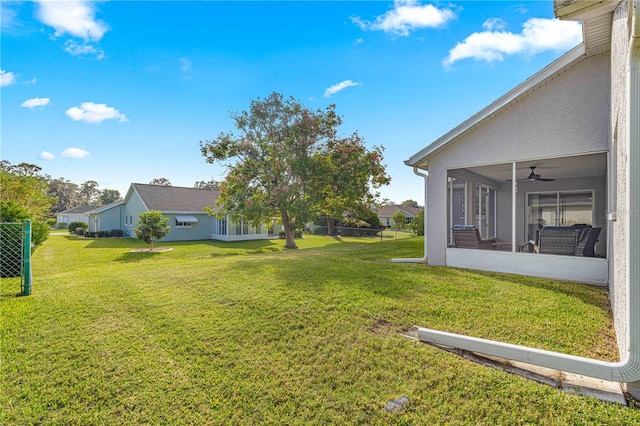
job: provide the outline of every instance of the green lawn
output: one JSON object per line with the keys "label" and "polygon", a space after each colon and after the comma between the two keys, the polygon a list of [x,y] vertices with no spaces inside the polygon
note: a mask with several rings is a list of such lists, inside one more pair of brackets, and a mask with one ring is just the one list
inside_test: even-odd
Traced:
{"label": "green lawn", "polygon": [[[284,251],[282,241],[160,243],[175,250],[162,253],[130,253],[142,244],[132,239],[82,239],[72,236],[52,236],[33,254],[34,280],[32,297],[14,297],[19,289],[13,280],[1,280],[0,296],[1,322],[0,425],[62,424],[97,425],[252,424],[629,424],[640,423],[640,411],[575,395],[482,366],[401,336],[401,332],[417,325],[606,360],[617,360],[607,291],[590,286],[514,276],[387,262],[392,257],[421,257],[423,240],[417,237],[396,239],[390,231],[384,240],[310,236],[298,241],[300,250]],[[385,412],[384,404],[405,395],[410,402],[401,412]]]}

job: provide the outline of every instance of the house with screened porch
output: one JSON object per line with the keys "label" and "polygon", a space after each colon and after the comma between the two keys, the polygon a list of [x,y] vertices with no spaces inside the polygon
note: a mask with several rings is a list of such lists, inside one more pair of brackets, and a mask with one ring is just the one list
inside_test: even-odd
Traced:
{"label": "house with screened porch", "polygon": [[[625,384],[625,390],[636,398],[640,396],[640,179],[640,0],[554,0],[554,11],[557,18],[582,22],[584,42],[408,159],[405,163],[425,179],[425,256],[431,264],[554,278],[608,286],[621,361],[610,363],[428,329],[418,329],[420,340]],[[594,231],[595,241],[584,242],[585,229]],[[553,236],[551,244],[544,250],[546,234]],[[565,248],[573,241],[573,250]]]}
{"label": "house with screened porch", "polygon": [[[429,264],[557,278],[605,285],[608,281],[609,263],[609,212],[616,181],[611,169],[610,125],[611,121],[610,92],[611,66],[609,52],[603,50],[599,39],[597,48],[591,49],[588,44],[581,44],[541,71],[407,160],[405,164],[428,172],[427,230]],[[539,247],[541,238],[550,234],[546,230],[565,231],[569,240],[574,239],[574,245],[559,253]],[[598,234],[586,257],[577,245],[586,238],[586,227]]]}
{"label": "house with screened porch", "polygon": [[277,238],[278,234],[273,232],[280,229],[273,222],[270,227],[264,224],[256,227],[246,221],[235,222],[227,215],[210,215],[204,210],[208,207],[215,207],[219,191],[213,190],[171,186],[163,186],[133,183],[129,188],[123,200],[86,212],[89,218],[89,232],[123,230],[125,235],[135,238],[134,230],[138,222],[140,213],[148,212],[153,210],[162,212],[163,216],[169,219],[170,232],[162,241],[180,241],[212,239],[226,241],[235,241]]}

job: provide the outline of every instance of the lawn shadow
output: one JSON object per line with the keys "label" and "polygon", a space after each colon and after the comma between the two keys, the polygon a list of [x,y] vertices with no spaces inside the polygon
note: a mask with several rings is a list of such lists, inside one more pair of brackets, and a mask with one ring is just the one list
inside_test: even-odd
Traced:
{"label": "lawn shadow", "polygon": [[[367,260],[365,253],[370,244],[347,241],[340,241],[346,245],[329,246],[314,248],[305,248],[293,250],[285,250],[280,253],[268,253],[269,261],[265,263],[264,258],[244,259],[233,266],[235,270],[249,275],[260,274],[262,269],[269,270],[275,265],[277,266],[277,278],[291,288],[295,288],[303,292],[314,293],[326,291],[327,284],[334,286],[338,283],[344,287],[353,287],[372,295],[397,299],[403,298],[412,293],[412,288],[405,283],[403,271],[390,262],[382,262],[378,259],[374,260]],[[363,248],[361,258],[355,260],[350,257],[343,258],[340,254],[346,250],[350,252],[358,251],[359,246]]]}
{"label": "lawn shadow", "polygon": [[22,296],[21,290],[21,281],[19,276],[17,277],[10,277],[0,278],[0,300],[17,298]]}
{"label": "lawn shadow", "polygon": [[10,293],[6,293],[2,292],[1,294],[0,292],[0,301],[2,301],[8,299],[13,299],[21,297],[23,297],[22,293],[20,292]]}
{"label": "lawn shadow", "polygon": [[125,263],[135,263],[161,255],[168,252],[133,252],[129,251],[116,258],[115,261]]}
{"label": "lawn shadow", "polygon": [[[556,280],[552,279],[494,272],[465,269],[459,269],[470,275],[494,279],[507,282],[511,284],[525,286],[550,291],[580,300],[581,302],[602,308],[602,301],[598,294],[609,292],[607,287],[590,284],[576,282]],[[605,300],[609,301],[608,296]]]}

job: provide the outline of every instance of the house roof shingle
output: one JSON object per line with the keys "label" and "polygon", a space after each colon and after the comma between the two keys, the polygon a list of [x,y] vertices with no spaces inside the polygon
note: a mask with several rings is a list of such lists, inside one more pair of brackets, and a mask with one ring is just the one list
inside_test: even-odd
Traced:
{"label": "house roof shingle", "polygon": [[78,206],[58,213],[58,215],[63,214],[82,214],[87,212],[96,208],[96,206],[90,206],[85,205],[81,206]]}
{"label": "house roof shingle", "polygon": [[416,216],[421,209],[422,208],[417,208],[412,206],[400,205],[389,205],[378,209],[377,214],[378,217],[392,217],[395,212],[401,210],[412,217]]}
{"label": "house roof shingle", "polygon": [[[205,207],[214,206],[219,194],[216,190],[201,189],[184,187],[151,185],[147,184],[133,183],[131,187],[133,191],[137,192],[143,202],[148,209],[166,212],[202,212]],[[131,189],[127,195],[127,199],[130,197]]]}

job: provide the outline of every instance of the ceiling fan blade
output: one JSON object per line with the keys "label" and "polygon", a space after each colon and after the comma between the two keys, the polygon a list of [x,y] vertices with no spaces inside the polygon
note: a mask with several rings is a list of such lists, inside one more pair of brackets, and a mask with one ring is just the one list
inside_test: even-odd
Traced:
{"label": "ceiling fan blade", "polygon": [[550,178],[542,178],[540,177],[535,180],[547,182],[553,181],[556,179]]}

